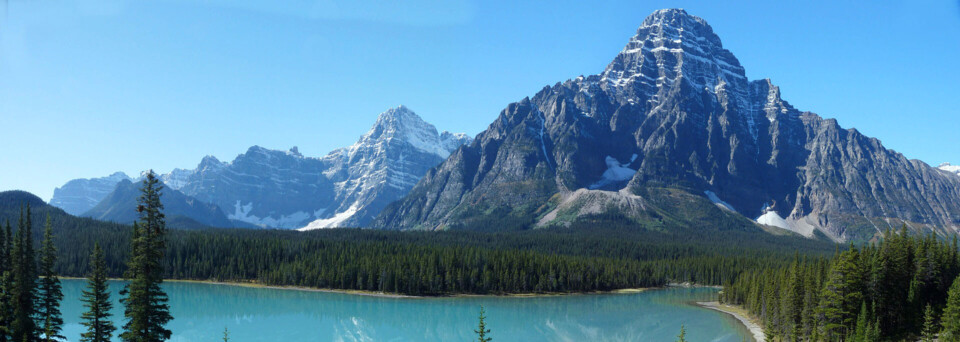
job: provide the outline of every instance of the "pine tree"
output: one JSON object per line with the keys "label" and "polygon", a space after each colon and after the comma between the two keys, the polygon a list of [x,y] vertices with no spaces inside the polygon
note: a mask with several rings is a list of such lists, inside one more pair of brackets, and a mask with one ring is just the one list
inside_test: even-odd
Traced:
{"label": "pine tree", "polygon": [[867,338],[872,327],[872,325],[868,319],[868,313],[866,305],[866,302],[863,302],[861,308],[860,312],[857,318],[856,326],[852,336],[848,340],[852,342],[873,342],[869,340]]}
{"label": "pine tree", "polygon": [[873,342],[874,341],[880,341],[881,336],[880,323],[878,318],[873,324],[871,329],[868,332],[865,339],[867,341]]}
{"label": "pine tree", "polygon": [[40,254],[40,270],[42,278],[40,280],[38,313],[40,320],[38,327],[44,337],[43,340],[47,342],[65,338],[60,333],[63,325],[63,321],[59,306],[63,296],[60,281],[55,272],[54,268],[56,261],[56,248],[54,245],[52,228],[50,216],[47,215],[44,234],[44,239],[42,242]]}
{"label": "pine tree", "polygon": [[947,304],[942,314],[941,320],[942,324],[942,328],[939,341],[944,342],[960,342],[960,277],[957,277],[953,282],[953,283],[949,290]]}
{"label": "pine tree", "polygon": [[936,319],[937,319],[936,314],[930,304],[927,304],[925,309],[924,316],[924,323],[922,333],[922,337],[921,341],[926,342],[933,342],[936,338],[937,333],[939,329]]}
{"label": "pine tree", "polygon": [[134,232],[131,243],[132,250],[127,275],[131,280],[124,292],[126,297],[121,300],[125,306],[125,316],[128,320],[120,336],[123,341],[132,342],[156,342],[168,339],[172,332],[164,327],[172,318],[169,312],[168,297],[161,287],[164,273],[162,263],[165,246],[165,237],[166,229],[162,203],[160,199],[162,186],[151,169],[147,174],[141,189],[141,195],[138,200],[139,225],[134,225]]}
{"label": "pine tree", "polygon": [[227,327],[225,327],[223,333],[223,342],[229,342],[229,333]]}
{"label": "pine tree", "polygon": [[109,342],[116,328],[110,320],[112,305],[108,289],[106,264],[103,252],[98,243],[95,243],[93,251],[90,257],[90,267],[91,271],[88,277],[87,289],[82,292],[81,300],[86,310],[81,316],[82,324],[87,331],[81,334],[81,342]]}
{"label": "pine tree", "polygon": [[13,300],[12,293],[13,289],[12,274],[12,262],[11,258],[12,248],[12,231],[9,221],[7,221],[4,229],[0,230],[0,342],[9,342],[10,338],[13,313]]}
{"label": "pine tree", "polygon": [[684,325],[681,325],[681,328],[680,333],[677,337],[677,342],[687,342],[687,340],[685,338],[686,334]]}
{"label": "pine tree", "polygon": [[855,328],[856,308],[861,306],[862,290],[862,275],[858,260],[859,253],[851,245],[851,249],[840,254],[836,263],[831,270],[822,292],[820,311],[823,318],[823,338],[830,340],[839,340],[851,334]]}
{"label": "pine tree", "polygon": [[37,277],[35,257],[33,246],[31,229],[32,225],[30,207],[27,205],[25,216],[22,208],[18,225],[18,229],[13,240],[12,253],[12,280],[13,284],[11,293],[12,297],[11,303],[13,304],[11,327],[11,341],[33,342],[38,340],[38,330],[34,321],[36,310],[36,281]]}
{"label": "pine tree", "polygon": [[485,320],[486,319],[484,306],[481,304],[480,311],[478,329],[473,331],[478,335],[478,342],[488,342],[493,339],[486,336],[490,333],[490,329],[487,330]]}

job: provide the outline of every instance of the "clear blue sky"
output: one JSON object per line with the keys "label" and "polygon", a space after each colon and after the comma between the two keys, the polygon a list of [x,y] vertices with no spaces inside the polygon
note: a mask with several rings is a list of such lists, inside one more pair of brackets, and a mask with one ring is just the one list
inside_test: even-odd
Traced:
{"label": "clear blue sky", "polygon": [[404,103],[440,129],[475,134],[486,128],[506,105],[561,80],[601,72],[651,11],[677,6],[707,20],[753,79],[770,78],[780,87],[784,98],[800,109],[812,111],[882,140],[885,146],[935,165],[943,161],[960,162],[960,3],[956,1],[797,2],[655,1],[592,2],[534,1],[526,3],[483,1],[287,1],[288,5],[267,5],[270,1],[70,1],[0,0],[0,190],[25,189],[49,200],[54,188],[73,178],[103,176],[119,170],[133,175],[148,167],[164,173],[176,167],[193,168],[205,154],[229,161],[253,144],[284,150],[295,145],[307,156],[321,156],[335,148],[353,143],[386,108]]}

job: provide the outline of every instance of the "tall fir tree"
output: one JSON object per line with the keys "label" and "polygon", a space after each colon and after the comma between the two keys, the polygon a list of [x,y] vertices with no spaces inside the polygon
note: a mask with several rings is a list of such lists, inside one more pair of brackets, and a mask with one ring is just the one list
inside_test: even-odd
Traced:
{"label": "tall fir tree", "polygon": [[852,333],[855,328],[856,311],[861,307],[862,291],[862,271],[858,261],[859,253],[852,245],[850,249],[840,254],[828,277],[821,294],[820,314],[823,318],[823,338],[829,340],[840,340]]}
{"label": "tall fir tree", "polygon": [[478,342],[488,342],[492,340],[492,338],[486,336],[492,331],[486,327],[485,319],[486,321],[485,309],[483,305],[481,305],[480,310],[479,318],[478,329],[473,331],[478,335]]}
{"label": "tall fir tree", "polygon": [[37,275],[34,248],[33,250],[31,211],[28,205],[25,212],[21,209],[20,218],[18,222],[18,228],[14,238],[11,255],[13,266],[12,274],[13,278],[12,299],[13,308],[11,325],[11,341],[24,342],[31,342],[38,341],[38,330],[34,320],[36,312],[36,285]]}
{"label": "tall fir tree", "polygon": [[940,331],[939,341],[944,342],[960,342],[960,277],[957,277],[953,282],[953,283],[949,290],[947,304],[942,314],[941,319],[942,330]]}
{"label": "tall fir tree", "polygon": [[931,305],[927,304],[924,313],[924,323],[921,337],[921,341],[926,342],[932,342],[936,340],[936,336],[938,332],[939,328],[937,321],[936,313]]}
{"label": "tall fir tree", "polygon": [[679,335],[678,334],[676,342],[687,342],[686,337],[685,325],[681,325],[681,327]]}
{"label": "tall fir tree", "polygon": [[853,342],[873,342],[867,338],[873,326],[869,320],[869,315],[867,309],[866,302],[862,302],[861,309],[857,317],[857,322],[854,330],[852,336],[847,339],[848,341]]}
{"label": "tall fir tree", "polygon": [[54,245],[51,218],[47,215],[45,224],[44,237],[41,245],[40,258],[40,282],[38,308],[37,313],[39,317],[38,327],[43,337],[43,341],[48,342],[66,338],[60,334],[63,326],[63,321],[61,312],[59,308],[63,295],[60,281],[54,270],[57,256],[57,251]]}
{"label": "tall fir tree", "polygon": [[169,312],[168,297],[161,287],[164,273],[162,263],[165,246],[166,227],[161,200],[161,192],[163,187],[152,170],[146,174],[136,209],[139,215],[139,224],[135,225],[131,245],[132,249],[128,267],[128,275],[130,282],[125,290],[126,297],[121,300],[125,306],[125,316],[128,320],[124,326],[124,331],[120,334],[121,340],[129,342],[155,342],[168,340],[172,332],[164,327],[172,318]]}
{"label": "tall fir tree", "polygon": [[87,289],[82,292],[81,299],[86,310],[81,316],[82,324],[87,330],[81,334],[81,342],[109,342],[116,328],[110,320],[112,306],[107,280],[107,269],[103,252],[98,243],[95,243],[93,251],[90,257],[90,265],[91,271],[88,277]]}
{"label": "tall fir tree", "polygon": [[11,258],[13,233],[9,221],[7,221],[5,227],[0,230],[0,342],[9,342],[10,338],[13,313],[13,300],[12,293],[13,289],[12,272],[12,262]]}

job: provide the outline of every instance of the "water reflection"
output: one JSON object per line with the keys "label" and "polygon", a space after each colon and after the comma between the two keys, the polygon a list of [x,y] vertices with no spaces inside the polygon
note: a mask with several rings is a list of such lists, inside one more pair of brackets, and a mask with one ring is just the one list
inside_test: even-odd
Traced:
{"label": "water reflection", "polygon": [[[483,303],[488,313],[488,323],[497,341],[672,341],[682,324],[687,325],[688,340],[707,341],[740,341],[750,334],[734,320],[723,314],[689,305],[693,301],[715,300],[715,289],[666,289],[634,294],[554,296],[529,298],[481,297],[445,298],[394,298],[175,282],[169,282],[164,285],[171,299],[171,308],[174,320],[169,327],[174,333],[173,341],[216,341],[226,326],[231,331],[231,341],[465,341],[472,339],[479,307]],[[83,280],[64,280],[64,302],[65,334],[72,342],[77,340],[81,330],[78,319],[82,309],[78,298],[84,285]],[[112,299],[117,300],[121,282],[111,282]],[[114,313],[115,322],[122,318],[122,307],[116,302]]]}

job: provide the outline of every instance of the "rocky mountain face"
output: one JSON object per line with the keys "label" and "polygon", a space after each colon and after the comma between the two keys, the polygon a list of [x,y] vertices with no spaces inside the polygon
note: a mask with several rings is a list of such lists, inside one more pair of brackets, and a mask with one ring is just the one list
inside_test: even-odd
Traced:
{"label": "rocky mountain face", "polygon": [[[221,210],[218,206],[198,200],[166,186],[161,190],[161,199],[164,205],[163,211],[167,219],[167,225],[173,228],[225,227],[233,227],[234,225]],[[101,220],[127,224],[132,223],[138,219],[137,206],[141,184],[124,179],[117,183],[113,191],[95,206],[81,216],[89,217]]]}
{"label": "rocky mountain face", "polygon": [[50,201],[50,205],[58,207],[70,214],[76,216],[81,215],[95,206],[114,189],[119,182],[123,180],[133,180],[122,172],[117,172],[107,177],[84,179],[75,179],[68,182],[61,187],[55,189],[53,196]]}
{"label": "rocky mountain face", "polygon": [[310,229],[345,226],[365,226],[387,204],[404,196],[428,169],[440,163],[452,151],[471,139],[463,134],[439,133],[433,125],[425,122],[408,108],[401,106],[382,113],[373,128],[354,145],[336,150],[322,158],[305,157],[294,147],[288,151],[270,150],[256,145],[230,162],[222,162],[211,156],[205,157],[194,170],[177,169],[161,176],[161,180],[169,187],[206,202],[220,206],[231,220],[261,227]]}
{"label": "rocky mountain face", "polygon": [[427,173],[406,198],[386,208],[373,224],[384,229],[446,229],[450,228],[513,229],[562,224],[590,215],[621,215],[648,225],[680,220],[690,225],[706,224],[690,217],[738,216],[811,236],[820,232],[835,240],[868,239],[878,232],[905,224],[916,231],[956,232],[960,227],[960,179],[883,147],[878,140],[839,126],[836,121],[798,110],[782,99],[779,89],[769,80],[747,80],[743,67],[704,20],[677,9],[659,10],[645,19],[635,35],[602,73],[569,80],[544,88],[532,97],[508,105],[494,122],[470,144],[454,152],[447,160]]}

